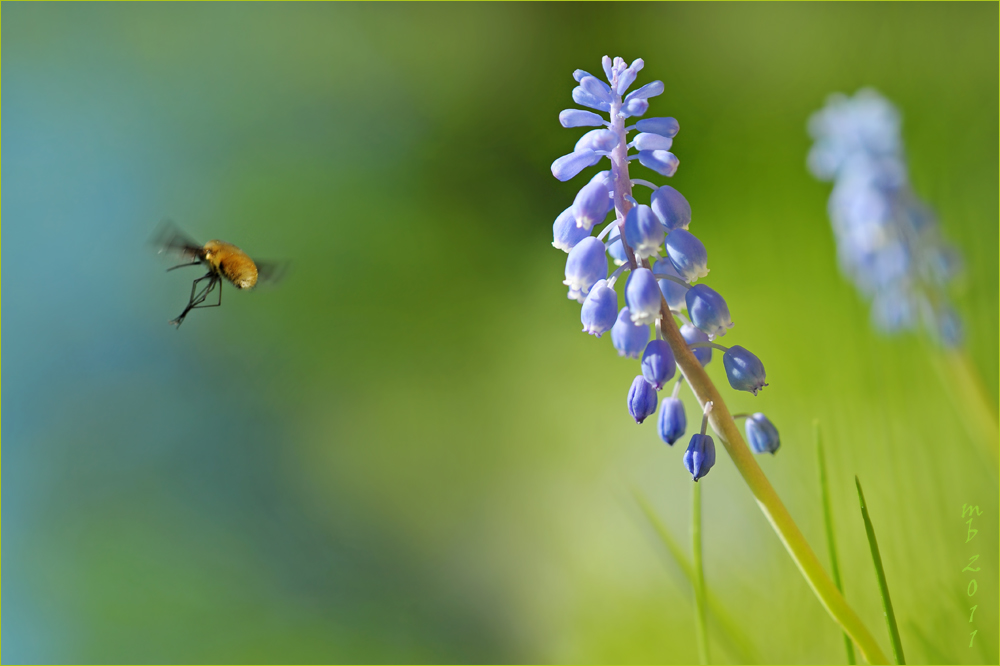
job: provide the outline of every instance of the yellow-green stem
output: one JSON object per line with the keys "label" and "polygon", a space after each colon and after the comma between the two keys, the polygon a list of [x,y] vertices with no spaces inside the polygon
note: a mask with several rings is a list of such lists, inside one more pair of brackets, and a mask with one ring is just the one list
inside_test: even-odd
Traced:
{"label": "yellow-green stem", "polygon": [[[756,462],[718,391],[683,339],[665,300],[661,298],[662,333],[674,353],[678,366],[703,408],[708,401],[715,403],[709,415],[709,421],[756,500],[760,508],[818,599],[830,615],[854,641],[869,664],[889,664],[888,660],[871,634],[847,603],[825,571],[784,505]],[[647,260],[642,263],[649,269]]]}

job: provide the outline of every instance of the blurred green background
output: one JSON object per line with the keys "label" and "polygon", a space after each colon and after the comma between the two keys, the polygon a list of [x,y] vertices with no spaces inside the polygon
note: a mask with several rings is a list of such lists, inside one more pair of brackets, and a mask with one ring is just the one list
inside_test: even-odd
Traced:
{"label": "blurred green background", "polygon": [[[978,455],[920,337],[878,338],[869,325],[866,305],[838,273],[825,209],[829,188],[806,173],[806,119],[831,94],[873,85],[901,108],[914,188],[940,215],[943,232],[964,254],[968,271],[953,295],[967,326],[968,349],[994,407],[998,396],[998,8],[995,3],[847,4],[5,4],[7,39],[2,43],[4,299],[3,662],[691,662],[696,660],[691,592],[634,499],[638,491],[686,548],[691,490],[678,447],[663,446],[651,420],[636,428],[623,404],[638,363],[617,358],[608,339],[585,336],[562,284],[565,255],[551,247],[551,224],[585,180],[557,183],[548,168],[583,132],[559,127],[577,68],[599,71],[602,54],[646,59],[638,82],[665,81],[648,115],[673,115],[682,127],[674,145],[682,167],[671,181],[694,207],[692,229],[709,248],[711,285],[726,296],[737,325],[724,341],[752,349],[766,364],[770,386],[759,396],[722,390],[733,412],[764,410],[782,431],[782,450],[759,462],[826,564],[810,423],[824,424],[845,595],[888,652],[876,583],[852,480],[857,473],[865,486],[909,663],[997,663],[997,472]],[[741,656],[710,626],[713,661],[826,663],[844,660],[840,633],[811,594],[726,455],[704,482],[706,582],[751,643]],[[178,332],[166,324],[185,305],[194,272],[174,271],[146,243],[164,216],[199,240],[228,239],[258,258],[289,259],[294,270],[278,288],[244,294],[227,287],[222,309],[194,312]],[[969,624],[966,562],[978,552],[978,611]],[[977,540],[967,544],[962,503],[983,508]],[[708,372],[725,386],[718,358]]]}

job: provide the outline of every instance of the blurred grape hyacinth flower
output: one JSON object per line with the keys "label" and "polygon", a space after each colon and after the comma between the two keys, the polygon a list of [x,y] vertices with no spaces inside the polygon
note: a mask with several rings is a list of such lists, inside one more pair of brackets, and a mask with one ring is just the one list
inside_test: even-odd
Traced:
{"label": "blurred grape hyacinth flower", "polygon": [[[664,92],[663,82],[655,81],[628,92],[645,63],[640,58],[628,64],[622,59],[605,57],[601,63],[606,82],[581,69],[572,74],[578,85],[571,91],[574,102],[591,110],[565,109],[558,116],[563,128],[589,128],[576,142],[572,152],[553,161],[551,172],[559,181],[567,181],[608,158],[611,168],[593,174],[553,225],[553,246],[568,253],[565,274],[568,297],[581,303],[583,332],[599,337],[610,329],[612,344],[620,356],[641,359],[641,374],[634,379],[627,398],[628,413],[639,424],[658,409],[658,393],[676,374],[676,358],[661,329],[663,316],[678,317],[683,324],[680,337],[703,366],[712,360],[712,345],[724,350],[727,377],[734,388],[755,393],[766,385],[761,360],[741,347],[726,348],[711,342],[733,326],[727,303],[720,294],[704,284],[691,285],[709,274],[707,249],[691,231],[692,207],[677,189],[629,177],[629,165],[632,160],[664,177],[674,176],[680,163],[671,151],[680,125],[671,117],[640,118],[631,126],[626,121],[646,114],[650,99]],[[686,422],[677,381],[671,397],[663,400],[657,428],[661,438],[670,445],[685,433]],[[685,456],[685,463],[696,480],[708,472],[715,460],[711,437],[696,435],[697,446]],[[634,185],[651,189],[648,205],[638,202],[632,193]],[[616,283],[627,272],[623,293],[626,307],[619,310]],[[608,275],[609,257],[616,270]]]}
{"label": "blurred grape hyacinth flower", "polygon": [[830,96],[825,107],[811,115],[807,129],[815,142],[808,155],[808,168],[818,180],[834,182],[827,209],[837,244],[837,258],[842,271],[871,304],[871,320],[877,329],[888,334],[915,329],[921,322],[946,348],[959,345],[962,337],[960,320],[946,297],[945,288],[962,268],[958,252],[943,240],[935,216],[913,193],[908,177],[905,154],[900,131],[901,117],[894,105],[876,91],[866,87],[850,97],[838,93]]}

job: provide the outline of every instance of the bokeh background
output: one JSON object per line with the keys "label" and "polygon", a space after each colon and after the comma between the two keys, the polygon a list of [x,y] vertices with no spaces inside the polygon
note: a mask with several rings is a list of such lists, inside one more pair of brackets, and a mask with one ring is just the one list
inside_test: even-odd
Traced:
{"label": "bokeh background", "polygon": [[[583,132],[559,127],[577,67],[599,72],[602,54],[646,59],[639,83],[662,78],[667,88],[648,113],[679,118],[677,186],[694,207],[692,229],[710,250],[711,285],[727,297],[737,325],[725,341],[747,346],[765,361],[770,385],[759,397],[722,389],[733,412],[764,410],[781,430],[783,447],[761,464],[824,563],[826,559],[811,423],[824,427],[846,597],[888,651],[876,582],[853,487],[855,473],[864,482],[909,663],[997,663],[997,470],[979,455],[921,337],[880,338],[869,325],[866,305],[839,274],[825,209],[829,188],[806,172],[806,119],[833,92],[874,86],[900,107],[915,191],[939,213],[944,234],[965,254],[966,276],[952,294],[967,327],[967,349],[994,409],[998,393],[998,9],[996,3],[788,4],[24,4],[7,2],[2,81],[3,261],[3,662],[71,662],[691,662],[696,660],[691,590],[635,498],[642,497],[673,536],[687,549],[691,490],[678,447],[663,446],[651,420],[638,428],[625,412],[625,394],[639,364],[617,358],[608,339],[585,336],[561,282],[565,255],[551,247],[551,223],[584,181],[554,181],[548,168]],[[735,637],[710,624],[712,660],[823,663],[844,660],[841,636],[798,573],[727,457],[704,482],[706,583],[738,628]],[[221,309],[195,311],[178,331],[166,324],[185,305],[193,272],[175,271],[147,243],[164,216],[199,240],[228,239],[258,258],[290,259],[293,270],[279,287],[244,294],[227,287]],[[978,611],[970,625],[965,563],[978,552]],[[967,544],[962,503],[983,508],[977,540]],[[725,386],[720,362],[708,372]]]}

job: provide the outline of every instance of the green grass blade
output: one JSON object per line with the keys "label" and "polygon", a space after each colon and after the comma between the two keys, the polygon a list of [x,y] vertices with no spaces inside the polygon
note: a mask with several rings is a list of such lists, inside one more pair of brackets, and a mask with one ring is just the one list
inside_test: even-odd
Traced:
{"label": "green grass blade", "polygon": [[[735,663],[751,664],[760,662],[750,640],[726,611],[719,600],[710,590],[706,590],[706,605],[709,621],[714,623],[715,629],[713,636],[721,642],[726,651],[736,658]],[[659,518],[645,497],[637,491],[633,490],[634,498],[683,575],[685,582],[693,586],[693,569],[682,549]]]}
{"label": "green grass blade", "polygon": [[695,614],[696,636],[700,664],[708,664],[709,659],[706,622],[705,601],[705,587],[702,555],[701,518],[701,483],[694,481],[692,485],[692,514],[691,531],[692,543],[694,596],[695,600]]}
{"label": "green grass blade", "polygon": [[873,558],[889,634],[896,663],[905,664],[902,647],[880,555],[874,531],[869,515],[860,482],[856,475],[856,483],[865,527]]}
{"label": "green grass blade", "polygon": [[[833,524],[832,513],[820,427],[819,421],[813,421],[817,455],[819,480],[823,510],[824,522],[833,581],[837,589],[843,594],[843,588],[840,575]],[[843,631],[843,636],[848,665],[855,665],[856,661],[853,643],[847,633]]]}

